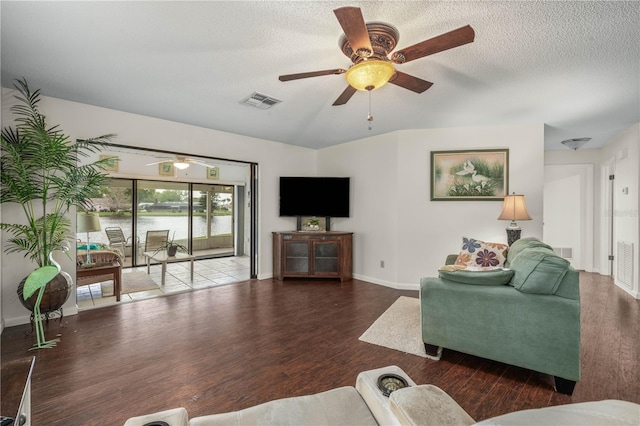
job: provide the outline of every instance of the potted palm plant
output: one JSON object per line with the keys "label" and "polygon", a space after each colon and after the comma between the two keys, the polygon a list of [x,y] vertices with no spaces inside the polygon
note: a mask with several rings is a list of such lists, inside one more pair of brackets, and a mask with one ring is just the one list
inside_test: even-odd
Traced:
{"label": "potted palm plant", "polygon": [[[31,91],[25,79],[19,79],[13,84],[18,93],[15,98],[19,101],[9,109],[16,117],[14,127],[4,127],[1,132],[0,183],[0,204],[13,203],[21,206],[26,220],[18,223],[0,223],[0,229],[7,232],[10,236],[4,251],[8,253],[22,253],[40,267],[51,265],[50,253],[56,250],[67,250],[72,236],[71,223],[68,214],[72,206],[86,211],[90,205],[90,198],[94,196],[107,177],[102,167],[110,159],[105,159],[86,164],[79,164],[78,160],[103,149],[104,145],[113,135],[106,135],[91,139],[73,141],[57,125],[49,126],[44,115],[39,110],[40,90]],[[22,300],[21,285],[18,290],[20,298],[27,309],[34,310]],[[43,314],[51,307],[41,306]],[[67,300],[68,293],[60,305]]]}

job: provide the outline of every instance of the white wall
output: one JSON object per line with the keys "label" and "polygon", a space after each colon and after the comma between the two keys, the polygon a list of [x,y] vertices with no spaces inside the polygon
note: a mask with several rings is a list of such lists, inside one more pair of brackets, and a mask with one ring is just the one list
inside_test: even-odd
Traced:
{"label": "white wall", "polygon": [[[640,122],[636,124],[612,140],[608,145],[603,148],[603,162],[613,163],[615,176],[614,185],[614,204],[613,208],[614,222],[614,250],[618,241],[632,242],[634,246],[633,267],[633,283],[631,289],[620,284],[617,279],[618,273],[615,260],[613,266],[615,282],[622,288],[637,298],[640,298],[639,274],[640,262],[640,246],[639,199],[638,192],[640,188]],[[627,188],[627,193],[623,193],[623,188]],[[619,254],[614,252],[615,257]]]}
{"label": "white wall", "polygon": [[[270,277],[272,273],[272,253],[271,232],[296,228],[292,218],[280,218],[278,211],[279,175],[316,175],[316,151],[304,148],[157,119],[43,96],[40,108],[47,118],[49,124],[59,124],[66,134],[73,138],[87,138],[115,132],[118,136],[113,142],[124,145],[168,150],[192,154],[259,163],[259,189],[258,193],[259,209],[259,252],[258,269],[260,278]],[[7,326],[28,322],[28,311],[22,307],[17,299],[16,289],[20,280],[31,272],[34,266],[19,254],[8,255],[2,252],[2,319]],[[5,127],[12,119],[8,109],[13,100],[13,90],[2,88],[2,122]],[[8,222],[20,221],[21,209],[14,205],[2,204],[2,220]],[[75,271],[75,258],[70,260],[63,257],[59,259],[65,271]],[[73,295],[64,307],[65,315],[77,312]],[[75,212],[71,213],[75,222]]]}
{"label": "white wall", "polygon": [[[430,201],[430,151],[502,148],[509,148],[509,191],[525,194],[528,211],[534,220],[521,223],[523,236],[542,237],[542,202],[544,155],[544,125],[499,126],[401,131],[323,149],[318,152],[318,174],[352,176],[352,196],[351,217],[340,223],[336,229],[354,232],[354,275],[358,278],[398,288],[417,289],[421,277],[435,275],[448,254],[459,252],[463,236],[489,241],[506,242],[505,222],[497,220],[502,203],[494,201]],[[385,260],[385,269],[380,268],[380,260]]]}
{"label": "white wall", "polygon": [[[318,151],[318,174],[329,176],[347,176],[351,178],[350,199],[350,218],[333,219],[332,229],[337,230],[354,232],[353,269],[356,277],[370,282],[392,286],[397,282],[398,256],[398,171],[397,155],[399,134],[396,132],[335,146]],[[386,263],[384,268],[379,267],[382,260]]]}

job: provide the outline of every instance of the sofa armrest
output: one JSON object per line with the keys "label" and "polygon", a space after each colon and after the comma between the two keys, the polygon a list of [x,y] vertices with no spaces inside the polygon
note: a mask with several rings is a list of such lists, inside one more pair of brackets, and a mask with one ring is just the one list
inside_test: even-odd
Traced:
{"label": "sofa armrest", "polygon": [[185,408],[179,407],[181,408],[177,408],[155,413],[131,418],[125,422],[124,426],[142,426],[154,422],[159,422],[161,421],[166,423],[170,426],[188,426],[188,414]]}
{"label": "sofa armrest", "polygon": [[189,426],[216,426],[239,425],[334,425],[339,424],[350,425],[375,426],[377,422],[364,401],[354,387],[346,386],[315,394],[274,400],[237,411],[197,417],[190,420]]}
{"label": "sofa armrest", "polygon": [[453,265],[457,259],[458,255],[456,254],[451,254],[447,256],[445,263],[445,265]]}
{"label": "sofa armrest", "polygon": [[422,425],[426,426],[455,425],[473,425],[474,419],[447,394],[438,387],[431,385],[421,385],[404,388],[396,391],[390,395],[389,400],[391,410],[399,420],[402,425]]}

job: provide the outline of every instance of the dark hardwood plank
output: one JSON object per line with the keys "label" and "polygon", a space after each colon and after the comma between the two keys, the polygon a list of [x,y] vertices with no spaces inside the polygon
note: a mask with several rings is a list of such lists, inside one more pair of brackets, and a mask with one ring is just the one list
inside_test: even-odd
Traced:
{"label": "dark hardwood plank", "polygon": [[[354,383],[358,372],[396,364],[418,383],[430,383],[445,389],[476,421],[520,409],[611,398],[640,402],[640,342],[637,336],[640,319],[640,303],[613,285],[610,279],[593,274],[581,274],[582,316],[582,380],[571,397],[554,393],[550,376],[445,349],[439,362],[358,341],[359,336],[401,295],[417,297],[417,292],[396,290],[356,280],[344,283],[328,280],[252,281],[88,311],[48,324],[47,337],[60,332],[62,340],[56,349],[38,351],[32,391],[34,424],[61,425],[119,425],[129,417],[180,406],[186,407],[191,417],[240,409],[278,398],[314,393]],[[6,328],[1,336],[2,414],[15,412],[32,353],[27,351],[34,337],[25,335],[29,325]]]}

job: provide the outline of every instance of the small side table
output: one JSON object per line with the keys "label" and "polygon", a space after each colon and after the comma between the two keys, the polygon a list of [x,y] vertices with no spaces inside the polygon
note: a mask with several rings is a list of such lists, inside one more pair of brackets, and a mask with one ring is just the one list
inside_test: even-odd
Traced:
{"label": "small side table", "polygon": [[185,253],[178,253],[174,256],[168,256],[166,251],[160,251],[156,252],[145,252],[142,254],[146,257],[147,271],[148,275],[150,272],[150,267],[151,261],[159,262],[162,266],[161,283],[164,287],[165,283],[166,267],[167,263],[185,261],[189,260],[191,264],[190,265],[190,275],[191,281],[193,281],[194,265],[195,256]]}
{"label": "small side table", "polygon": [[121,272],[122,268],[120,262],[115,261],[110,264],[95,266],[90,266],[93,264],[78,266],[77,265],[76,274],[77,281],[76,286],[88,285],[94,283],[91,279],[85,280],[86,282],[80,284],[80,278],[88,278],[102,276],[112,276],[114,284],[114,292],[116,296],[116,301],[120,301],[121,297]]}

